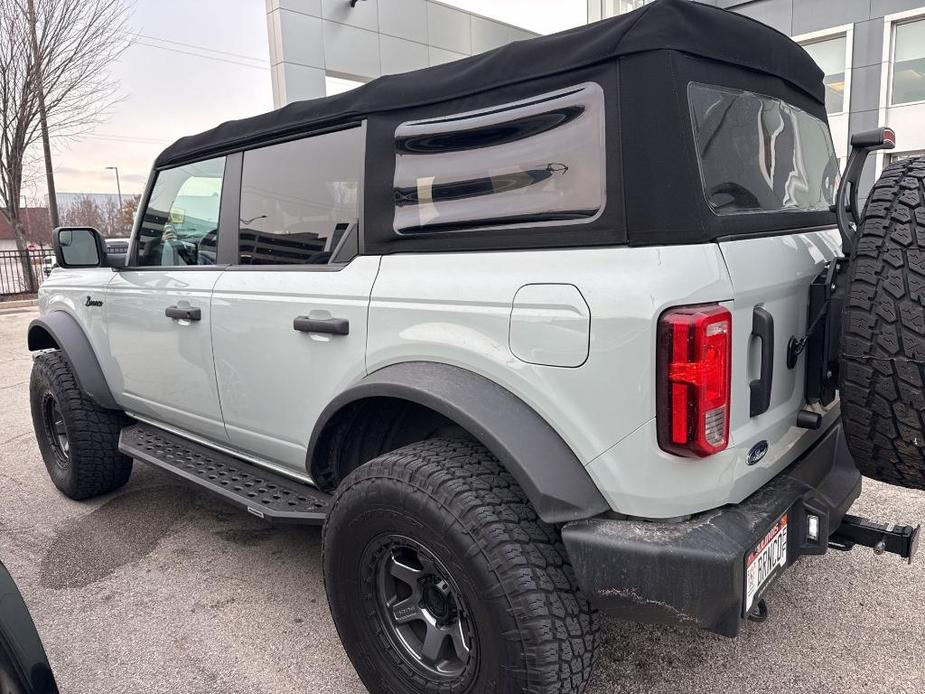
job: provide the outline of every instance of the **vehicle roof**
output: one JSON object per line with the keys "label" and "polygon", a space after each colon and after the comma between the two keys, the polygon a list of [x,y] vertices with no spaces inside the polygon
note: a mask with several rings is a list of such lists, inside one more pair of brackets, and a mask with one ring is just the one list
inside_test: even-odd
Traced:
{"label": "vehicle roof", "polygon": [[824,103],[823,74],[811,57],[786,35],[747,17],[687,0],[657,0],[647,6],[621,16],[547,36],[518,41],[472,57],[408,73],[384,76],[346,93],[318,99],[295,102],[277,110],[245,119],[226,122],[208,131],[180,139],[161,153],[154,167],[163,168],[243,149],[260,143],[362,118],[374,114],[407,109],[453,100],[528,81],[572,71],[633,54],[662,50],[678,51],[779,77],[820,103]]}

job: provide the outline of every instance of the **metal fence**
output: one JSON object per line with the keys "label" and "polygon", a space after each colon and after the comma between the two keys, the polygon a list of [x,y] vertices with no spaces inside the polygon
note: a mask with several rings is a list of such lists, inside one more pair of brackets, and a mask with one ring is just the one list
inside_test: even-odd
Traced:
{"label": "metal fence", "polygon": [[27,297],[35,294],[47,275],[47,270],[51,269],[51,264],[54,254],[52,249],[41,248],[27,251],[0,251],[0,301]]}

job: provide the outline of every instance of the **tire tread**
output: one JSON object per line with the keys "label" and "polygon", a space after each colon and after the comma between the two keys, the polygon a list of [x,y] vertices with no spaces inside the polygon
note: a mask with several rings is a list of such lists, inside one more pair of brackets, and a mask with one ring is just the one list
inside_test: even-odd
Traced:
{"label": "tire tread", "polygon": [[522,639],[525,661],[517,674],[531,694],[569,694],[583,692],[588,684],[599,637],[597,613],[580,593],[557,529],[541,521],[515,480],[483,446],[472,441],[435,439],[415,443],[379,457],[355,470],[341,483],[334,498],[329,519],[338,517],[338,506],[357,491],[383,480],[396,480],[408,486],[409,507],[425,496],[437,502],[446,512],[448,528],[458,523],[473,540],[471,552],[481,552],[488,560],[506,598],[519,631],[505,637]]}
{"label": "tire tread", "polygon": [[[30,388],[33,422],[45,462],[53,481],[64,494],[77,501],[107,493],[119,488],[128,481],[132,468],[132,459],[119,453],[118,440],[121,430],[129,421],[122,412],[100,408],[79,386],[67,360],[58,350],[38,354],[34,360]],[[47,448],[41,411],[37,401],[45,388],[50,389],[57,399],[68,431],[71,474],[64,478],[54,469],[55,464]]]}
{"label": "tire tread", "polygon": [[856,251],[849,275],[849,289],[843,313],[839,375],[843,418],[849,447],[861,472],[868,477],[903,487],[925,489],[925,399],[922,386],[925,381],[925,158],[913,158],[888,165],[870,192],[863,214]]}

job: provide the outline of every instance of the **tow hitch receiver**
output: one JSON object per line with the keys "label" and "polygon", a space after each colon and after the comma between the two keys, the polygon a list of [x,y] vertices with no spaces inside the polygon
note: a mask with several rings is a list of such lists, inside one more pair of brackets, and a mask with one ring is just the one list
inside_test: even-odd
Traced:
{"label": "tow hitch receiver", "polygon": [[865,518],[845,514],[841,524],[829,538],[829,548],[845,551],[850,551],[856,544],[873,548],[875,554],[893,553],[911,563],[917,548],[921,525],[915,527],[876,523]]}

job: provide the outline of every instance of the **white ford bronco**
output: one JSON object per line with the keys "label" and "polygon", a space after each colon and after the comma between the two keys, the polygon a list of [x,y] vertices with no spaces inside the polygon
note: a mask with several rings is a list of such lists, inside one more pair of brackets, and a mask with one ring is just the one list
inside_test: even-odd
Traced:
{"label": "white ford bronco", "polygon": [[179,140],[157,158],[125,257],[109,254],[96,230],[56,229],[57,267],[40,290],[41,316],[29,326],[28,347],[36,353],[30,390],[35,432],[53,484],[73,500],[111,492],[126,483],[135,460],[160,467],[269,521],[323,524],[323,572],[332,615],[347,652],[370,692],[582,692],[592,671],[600,611],[642,622],[685,625],[734,637],[745,620],[767,618],[766,587],[801,556],[861,545],[912,558],[917,529],[847,515],[861,488],[861,475],[925,489],[923,363],[925,352],[925,161],[909,160],[887,167],[860,213],[857,183],[868,152],[894,146],[889,129],[856,134],[842,181],[827,122],[821,70],[791,39],[748,18],[682,0],[660,0],[624,16],[421,71],[378,79],[347,94],[296,104]]}

